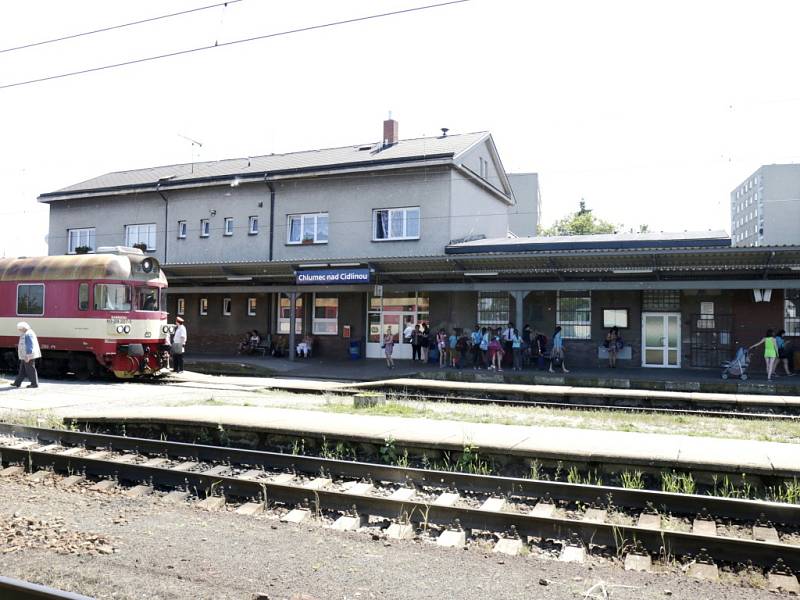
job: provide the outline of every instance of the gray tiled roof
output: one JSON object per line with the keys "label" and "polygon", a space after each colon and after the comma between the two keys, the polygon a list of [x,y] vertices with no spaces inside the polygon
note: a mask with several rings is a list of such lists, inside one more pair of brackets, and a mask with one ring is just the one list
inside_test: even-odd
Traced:
{"label": "gray tiled roof", "polygon": [[236,176],[256,176],[269,172],[290,172],[296,170],[322,170],[349,165],[355,167],[366,167],[374,163],[402,162],[413,159],[453,158],[457,156],[489,135],[486,131],[464,134],[402,140],[386,148],[375,142],[343,147],[231,159],[164,166],[108,173],[40,196],[45,201],[52,196],[112,189],[154,186],[160,180],[168,178],[169,184],[183,183]]}

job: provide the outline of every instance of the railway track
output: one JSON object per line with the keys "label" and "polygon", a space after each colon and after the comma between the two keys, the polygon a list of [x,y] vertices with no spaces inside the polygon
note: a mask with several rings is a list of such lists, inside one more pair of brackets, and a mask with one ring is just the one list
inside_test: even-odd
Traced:
{"label": "railway track", "polygon": [[73,480],[89,477],[189,492],[201,497],[238,499],[245,507],[276,503],[293,508],[292,519],[302,519],[323,512],[340,516],[355,529],[372,517],[390,521],[389,534],[406,537],[417,527],[440,532],[439,544],[463,545],[468,533],[495,537],[498,550],[517,552],[526,546],[526,540],[552,540],[563,545],[562,554],[581,557],[587,549],[600,548],[646,566],[653,557],[694,557],[694,564],[715,570],[714,561],[734,565],[751,564],[770,571],[770,578],[798,585],[790,570],[800,569],[800,505],[568,483],[428,470],[177,442],[0,424],[0,456],[7,471],[24,469],[43,478],[53,471],[72,475]]}

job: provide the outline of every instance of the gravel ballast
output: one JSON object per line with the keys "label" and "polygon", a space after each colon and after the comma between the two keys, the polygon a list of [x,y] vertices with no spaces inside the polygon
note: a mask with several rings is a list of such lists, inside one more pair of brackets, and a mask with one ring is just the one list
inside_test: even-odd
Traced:
{"label": "gravel ballast", "polygon": [[219,512],[206,512],[187,503],[174,505],[163,502],[161,493],[139,498],[127,498],[123,489],[112,493],[92,492],[84,485],[66,490],[57,487],[58,478],[35,485],[18,476],[0,479],[0,574],[104,599],[132,600],[179,599],[248,600],[258,597],[276,600],[307,595],[318,600],[393,599],[544,599],[607,598],[630,600],[665,598],[741,599],[774,598],[775,594],[748,586],[764,584],[763,577],[722,573],[723,584],[693,581],[673,565],[656,574],[626,572],[614,561],[591,557],[586,565],[562,563],[537,550],[526,556],[509,557],[491,553],[489,546],[474,542],[466,550],[441,548],[423,539],[404,541],[388,540],[375,529],[351,533],[336,532],[316,524],[295,525],[280,523],[274,510],[252,518],[233,513],[233,506]]}

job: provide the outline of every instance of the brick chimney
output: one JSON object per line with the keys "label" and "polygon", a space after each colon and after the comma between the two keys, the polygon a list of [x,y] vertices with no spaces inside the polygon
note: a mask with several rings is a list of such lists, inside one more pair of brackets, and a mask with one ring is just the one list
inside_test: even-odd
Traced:
{"label": "brick chimney", "polygon": [[386,147],[390,146],[398,142],[398,123],[396,120],[389,118],[383,122],[383,146]]}

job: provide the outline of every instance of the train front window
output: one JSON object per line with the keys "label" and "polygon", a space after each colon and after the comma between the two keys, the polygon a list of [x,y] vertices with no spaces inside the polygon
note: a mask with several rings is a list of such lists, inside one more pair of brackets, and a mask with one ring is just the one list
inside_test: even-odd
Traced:
{"label": "train front window", "polygon": [[132,299],[130,286],[121,284],[96,284],[94,288],[94,309],[108,311],[131,311]]}
{"label": "train front window", "polygon": [[139,287],[137,290],[137,309],[143,311],[159,311],[159,288]]}

